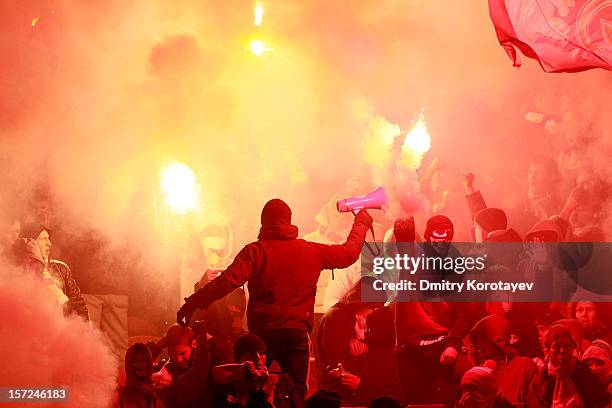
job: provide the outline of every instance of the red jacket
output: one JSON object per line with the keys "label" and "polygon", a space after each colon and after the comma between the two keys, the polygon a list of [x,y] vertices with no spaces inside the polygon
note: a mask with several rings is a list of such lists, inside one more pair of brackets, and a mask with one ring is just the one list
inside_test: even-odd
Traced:
{"label": "red jacket", "polygon": [[257,333],[278,329],[293,329],[307,331],[312,330],[316,286],[321,270],[346,268],[357,261],[368,230],[372,223],[372,219],[366,211],[361,211],[356,216],[351,230],[344,245],[326,245],[297,239],[297,228],[289,223],[275,226],[264,234],[256,241],[245,246],[238,254],[231,265],[219,276],[192,296],[198,307],[204,308],[248,281],[249,297],[247,316],[250,331]]}

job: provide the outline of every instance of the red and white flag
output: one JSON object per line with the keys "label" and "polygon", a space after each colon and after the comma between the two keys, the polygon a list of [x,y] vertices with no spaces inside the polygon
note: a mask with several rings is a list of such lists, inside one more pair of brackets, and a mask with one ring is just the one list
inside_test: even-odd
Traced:
{"label": "red and white flag", "polygon": [[512,60],[515,67],[520,67],[521,61],[516,49],[519,49],[524,55],[537,59],[545,72],[573,72],[596,68],[612,69],[612,0],[489,0],[489,11],[500,43]]}

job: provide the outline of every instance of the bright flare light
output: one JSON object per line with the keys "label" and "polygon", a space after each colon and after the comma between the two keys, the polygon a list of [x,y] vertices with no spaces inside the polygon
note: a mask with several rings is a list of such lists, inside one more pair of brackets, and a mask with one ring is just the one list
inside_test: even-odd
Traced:
{"label": "bright flare light", "polygon": [[431,146],[431,138],[427,130],[423,113],[421,112],[414,127],[406,136],[401,149],[401,153],[399,161],[404,165],[412,169],[417,169],[420,167],[423,157],[429,150]]}
{"label": "bright flare light", "polygon": [[266,52],[270,50],[270,48],[263,42],[259,40],[252,40],[250,44],[250,49],[253,54],[257,56],[261,56]]}
{"label": "bright flare light", "polygon": [[427,130],[424,118],[421,113],[414,128],[407,134],[405,139],[403,143],[402,149],[407,149],[419,155],[422,155],[429,151],[431,146],[431,138]]}
{"label": "bright flare light", "polygon": [[176,163],[167,167],[161,174],[161,188],[168,206],[178,213],[183,214],[190,210],[195,209],[198,201],[198,191],[199,189],[195,175],[189,167],[183,164]]}
{"label": "bright flare light", "polygon": [[257,26],[261,26],[261,25],[263,21],[264,13],[264,9],[262,4],[260,3],[256,3],[255,7],[254,16],[254,25]]}

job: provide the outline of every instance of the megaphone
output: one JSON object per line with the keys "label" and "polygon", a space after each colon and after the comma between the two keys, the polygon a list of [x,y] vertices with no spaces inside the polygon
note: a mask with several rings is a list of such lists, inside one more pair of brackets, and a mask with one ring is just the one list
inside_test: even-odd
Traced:
{"label": "megaphone", "polygon": [[336,205],[338,212],[347,212],[352,211],[357,212],[363,209],[386,209],[388,202],[388,198],[384,186],[380,186],[366,195],[348,198],[337,201]]}

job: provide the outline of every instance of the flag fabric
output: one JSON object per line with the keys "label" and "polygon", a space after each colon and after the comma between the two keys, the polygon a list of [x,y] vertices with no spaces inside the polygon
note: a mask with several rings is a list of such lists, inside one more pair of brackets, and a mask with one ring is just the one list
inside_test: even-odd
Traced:
{"label": "flag fabric", "polygon": [[489,13],[495,27],[498,40],[512,60],[515,67],[521,67],[521,61],[517,49],[526,56],[537,59],[545,72],[575,72],[595,68],[603,68],[612,71],[612,0],[489,0]]}

